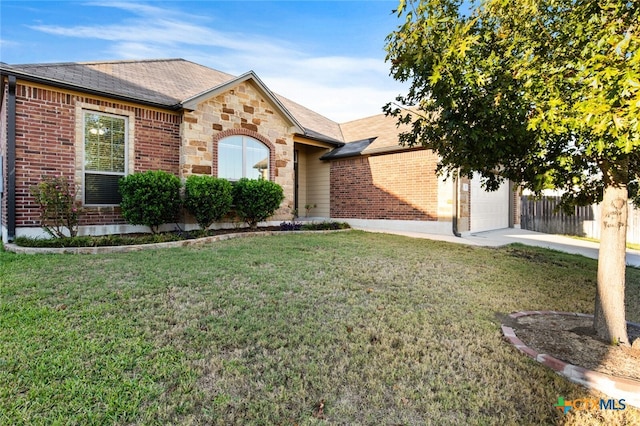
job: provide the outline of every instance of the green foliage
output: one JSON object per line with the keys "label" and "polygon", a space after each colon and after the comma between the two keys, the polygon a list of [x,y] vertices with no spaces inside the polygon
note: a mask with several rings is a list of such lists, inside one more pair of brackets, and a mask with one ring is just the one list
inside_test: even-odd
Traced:
{"label": "green foliage", "polygon": [[605,186],[612,183],[631,186],[631,195],[637,195],[637,178],[640,166],[640,4],[625,0],[584,1],[578,0],[526,0],[515,2],[488,0],[466,17],[459,12],[460,1],[450,0],[402,1],[397,14],[405,20],[387,39],[387,50],[393,77],[412,83],[407,95],[396,98],[403,105],[412,106],[410,112],[390,103],[384,109],[411,128],[400,137],[403,144],[424,145],[437,151],[441,159],[439,170],[448,174],[459,169],[462,175],[470,176],[475,171],[483,175],[487,189],[496,189],[504,178],[510,179],[537,193],[546,188],[558,188],[565,191],[564,204],[589,204],[600,200]]}
{"label": "green foliage", "polygon": [[86,247],[122,246],[131,245],[137,245],[159,243],[184,240],[188,236],[173,232],[162,233],[138,235],[122,235],[82,236],[48,239],[43,239],[20,236],[15,239],[15,244],[24,247],[47,248]]}
{"label": "green foliage", "polygon": [[195,218],[201,229],[205,230],[214,222],[219,220],[230,211],[233,201],[233,189],[231,183],[225,179],[202,175],[192,175],[187,178],[185,185],[185,196],[184,203],[185,207]]}
{"label": "green foliage", "polygon": [[88,247],[93,246],[92,242],[93,238],[89,236],[61,237],[50,239],[33,238],[24,236],[19,236],[15,238],[14,243],[19,246],[25,247],[48,248],[78,247]]}
{"label": "green foliage", "polygon": [[119,187],[122,197],[121,207],[123,217],[130,223],[136,225],[145,225],[150,227],[155,234],[161,224],[175,221],[179,212],[181,205],[180,191],[181,183],[178,177],[163,171],[147,171],[126,176],[119,180]]}
{"label": "green foliage", "polygon": [[301,229],[304,230],[331,230],[350,229],[350,225],[345,222],[331,222],[326,221],[318,223],[308,223],[302,224]]}
{"label": "green foliage", "polygon": [[281,186],[273,182],[266,180],[251,180],[246,178],[242,178],[234,184],[234,202],[237,215],[252,228],[256,228],[258,223],[272,216],[284,198],[283,190]]}
{"label": "green foliage", "polygon": [[339,230],[344,229],[350,229],[350,225],[345,222],[341,222],[325,221],[318,223],[311,222],[309,223],[295,222],[297,221],[285,222],[280,223],[280,231],[297,231],[301,230],[308,231]]}
{"label": "green foliage", "polygon": [[314,204],[309,203],[311,204],[305,204],[306,216],[308,217],[311,210],[312,209],[317,207],[317,206],[314,202]]}
{"label": "green foliage", "polygon": [[58,177],[43,177],[41,182],[37,185],[30,188],[30,193],[35,199],[40,209],[40,222],[43,229],[54,238],[62,238],[68,236],[75,237],[77,233],[79,221],[82,210],[79,204],[75,199],[76,195],[68,181],[65,177],[60,176]]}

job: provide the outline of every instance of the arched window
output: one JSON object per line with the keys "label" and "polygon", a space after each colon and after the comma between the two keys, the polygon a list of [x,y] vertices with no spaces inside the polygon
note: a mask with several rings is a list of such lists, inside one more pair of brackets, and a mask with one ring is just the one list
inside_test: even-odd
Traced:
{"label": "arched window", "polygon": [[248,136],[240,135],[235,135],[221,139],[218,143],[218,177],[234,181],[244,177],[251,179],[269,179],[269,168],[270,152],[268,147],[258,140]]}

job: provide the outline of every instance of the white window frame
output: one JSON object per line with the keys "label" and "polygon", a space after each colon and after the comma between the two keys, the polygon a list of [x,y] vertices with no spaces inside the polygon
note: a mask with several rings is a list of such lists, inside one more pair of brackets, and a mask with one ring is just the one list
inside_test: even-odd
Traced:
{"label": "white window frame", "polygon": [[[76,148],[75,163],[76,166],[75,181],[76,188],[80,188],[76,193],[76,200],[88,207],[115,207],[119,204],[85,204],[85,173],[105,174],[125,176],[134,173],[135,141],[135,113],[132,111],[78,102],[76,105],[76,133],[75,144]],[[125,170],[124,174],[120,173],[85,170],[85,117],[86,113],[111,116],[125,120]]]}
{"label": "white window frame", "polygon": [[86,140],[84,139],[86,136],[86,118],[88,114],[99,116],[111,117],[116,119],[120,119],[124,121],[124,168],[123,172],[116,172],[93,170],[86,170],[87,153],[83,151],[83,170],[82,177],[83,181],[82,188],[83,205],[90,206],[113,206],[119,204],[90,204],[86,202],[86,186],[85,182],[87,173],[97,175],[118,176],[123,177],[127,175],[128,153],[128,117],[114,114],[93,111],[85,110],[83,113],[83,147],[86,147]]}

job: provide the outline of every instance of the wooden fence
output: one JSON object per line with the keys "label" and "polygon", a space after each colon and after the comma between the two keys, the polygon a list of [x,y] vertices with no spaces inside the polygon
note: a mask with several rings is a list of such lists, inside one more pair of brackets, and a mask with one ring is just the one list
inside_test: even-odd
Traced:
{"label": "wooden fence", "polygon": [[[521,196],[521,228],[534,231],[555,234],[573,235],[600,239],[600,205],[595,205],[579,207],[574,207],[574,215],[568,215],[560,210],[556,211],[560,197],[548,196],[538,200],[531,199],[527,196]],[[629,204],[629,210],[627,234],[627,242],[640,244],[640,210]]]}

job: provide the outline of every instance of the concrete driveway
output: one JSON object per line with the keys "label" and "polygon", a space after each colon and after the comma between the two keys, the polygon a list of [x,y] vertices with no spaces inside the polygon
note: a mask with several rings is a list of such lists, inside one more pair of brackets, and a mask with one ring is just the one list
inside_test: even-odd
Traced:
{"label": "concrete driveway", "polygon": [[[385,232],[403,235],[418,238],[425,238],[464,244],[482,246],[497,247],[514,243],[519,243],[527,245],[543,247],[569,253],[582,255],[590,258],[597,259],[599,250],[599,244],[559,235],[547,234],[526,230],[514,228],[505,228],[507,229],[496,230],[465,235],[461,237],[456,237],[452,235],[442,235],[414,232],[392,231],[379,231],[367,230],[375,232]],[[640,251],[627,249],[626,258],[627,265],[636,267],[640,267]]]}

